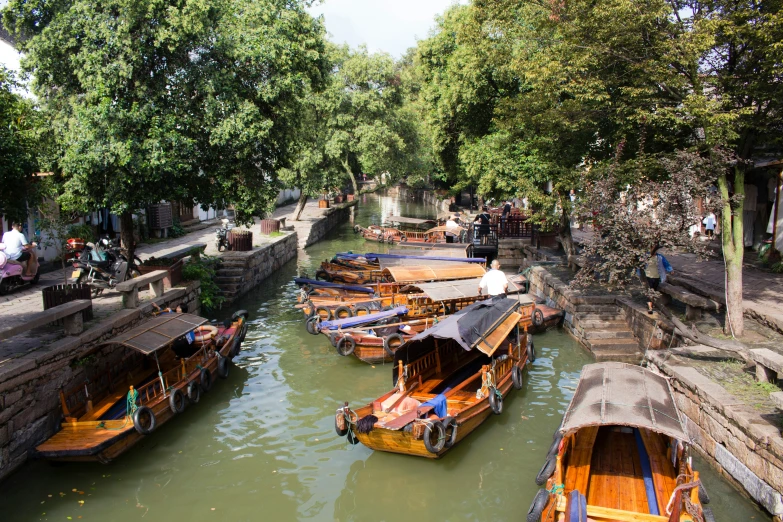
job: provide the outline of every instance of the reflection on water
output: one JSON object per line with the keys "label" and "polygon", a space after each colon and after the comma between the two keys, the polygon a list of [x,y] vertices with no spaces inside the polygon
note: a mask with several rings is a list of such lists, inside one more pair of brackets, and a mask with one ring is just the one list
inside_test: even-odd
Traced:
{"label": "reflection on water", "polygon": [[[590,360],[571,338],[557,330],[536,337],[537,359],[530,372],[528,387],[509,396],[501,416],[494,416],[439,461],[372,452],[361,446],[350,446],[333,432],[334,409],[345,400],[359,406],[388,390],[391,368],[387,365],[372,367],[351,358],[341,358],[323,337],[306,334],[301,313],[291,308],[297,290],[290,280],[300,271],[314,272],[316,265],[336,251],[384,251],[385,245],[364,242],[347,222],[282,270],[234,306],[250,311],[250,328],[241,353],[227,380],[219,380],[201,400],[111,465],[69,464],[55,467],[41,461],[28,464],[0,488],[2,521],[59,520],[142,521],[146,520],[241,521],[274,520],[522,520],[537,489],[533,479],[542,465],[553,434],[573,393],[582,366]],[[712,496],[717,521],[770,520],[709,469],[703,476]],[[436,210],[415,203],[365,195],[354,219],[363,226],[390,214],[432,218]],[[697,460],[699,470],[707,466]]]}

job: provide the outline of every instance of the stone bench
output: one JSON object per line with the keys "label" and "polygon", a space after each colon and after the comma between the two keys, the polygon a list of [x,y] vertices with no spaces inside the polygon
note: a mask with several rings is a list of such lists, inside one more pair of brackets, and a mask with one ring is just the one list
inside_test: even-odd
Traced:
{"label": "stone bench", "polygon": [[776,383],[779,375],[783,373],[783,356],[766,348],[759,349],[750,349],[750,358],[756,363],[756,377],[759,382],[769,382]]}
{"label": "stone bench", "polygon": [[157,270],[146,274],[126,281],[118,284],[114,289],[123,294],[123,307],[126,309],[138,308],[138,292],[140,287],[149,286],[150,291],[154,297],[159,297],[163,295],[164,291],[164,284],[163,280],[167,274],[167,270]]}
{"label": "stone bench", "polygon": [[668,304],[673,299],[681,302],[686,305],[686,320],[692,320],[701,318],[701,309],[719,311],[721,307],[720,303],[708,298],[698,295],[678,286],[661,282],[657,290],[664,295],[663,304]]}
{"label": "stone bench", "polygon": [[92,304],[90,300],[84,300],[77,300],[68,302],[31,315],[26,321],[12,326],[0,329],[0,340],[5,340],[12,337],[58,320],[63,320],[66,335],[79,335],[83,330],[83,320],[82,311],[90,308]]}
{"label": "stone bench", "polygon": [[195,249],[199,249],[203,253],[208,245],[204,243],[199,243],[197,244],[193,244],[177,250],[158,256],[157,257],[165,259],[170,259],[174,261],[178,261],[190,255],[191,252]]}

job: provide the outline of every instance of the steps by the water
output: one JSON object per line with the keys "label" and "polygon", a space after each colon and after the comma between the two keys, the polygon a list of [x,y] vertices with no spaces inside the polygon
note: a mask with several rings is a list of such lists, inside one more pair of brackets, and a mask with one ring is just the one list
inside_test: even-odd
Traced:
{"label": "steps by the water", "polygon": [[639,345],[625,319],[625,314],[614,304],[585,304],[577,306],[572,321],[573,333],[586,348],[595,356],[598,361],[615,361],[633,363],[638,363],[643,355]]}

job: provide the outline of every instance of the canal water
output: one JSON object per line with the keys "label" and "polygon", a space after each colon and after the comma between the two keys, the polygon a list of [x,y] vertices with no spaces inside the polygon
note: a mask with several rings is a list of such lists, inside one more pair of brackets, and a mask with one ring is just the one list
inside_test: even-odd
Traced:
{"label": "canal water", "polygon": [[[250,329],[241,353],[227,380],[218,381],[202,399],[112,464],[51,464],[34,460],[0,486],[0,520],[7,522],[42,520],[91,520],[105,522],[184,520],[225,522],[270,520],[403,521],[522,521],[537,489],[534,481],[577,382],[582,365],[590,362],[589,356],[568,335],[556,330],[535,337],[538,358],[531,368],[528,388],[511,394],[501,415],[492,417],[439,461],[369,451],[361,445],[351,446],[334,434],[334,409],[345,400],[357,406],[379,396],[393,386],[389,364],[372,367],[352,358],[339,357],[324,337],[306,334],[302,314],[292,308],[298,290],[291,280],[299,273],[313,273],[318,264],[336,251],[377,251],[382,246],[366,243],[352,232],[352,223],[344,223],[235,305],[250,311]],[[710,493],[717,522],[770,519],[698,459],[694,460]],[[436,210],[408,200],[366,195],[356,211],[355,221],[364,225],[391,214],[432,218]]]}

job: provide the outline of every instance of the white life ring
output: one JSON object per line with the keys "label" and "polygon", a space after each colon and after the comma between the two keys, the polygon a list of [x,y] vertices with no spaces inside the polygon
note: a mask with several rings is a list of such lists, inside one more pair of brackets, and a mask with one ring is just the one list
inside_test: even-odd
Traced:
{"label": "white life ring", "polygon": [[205,342],[210,340],[216,336],[218,331],[216,327],[209,325],[203,325],[194,329],[194,342]]}

